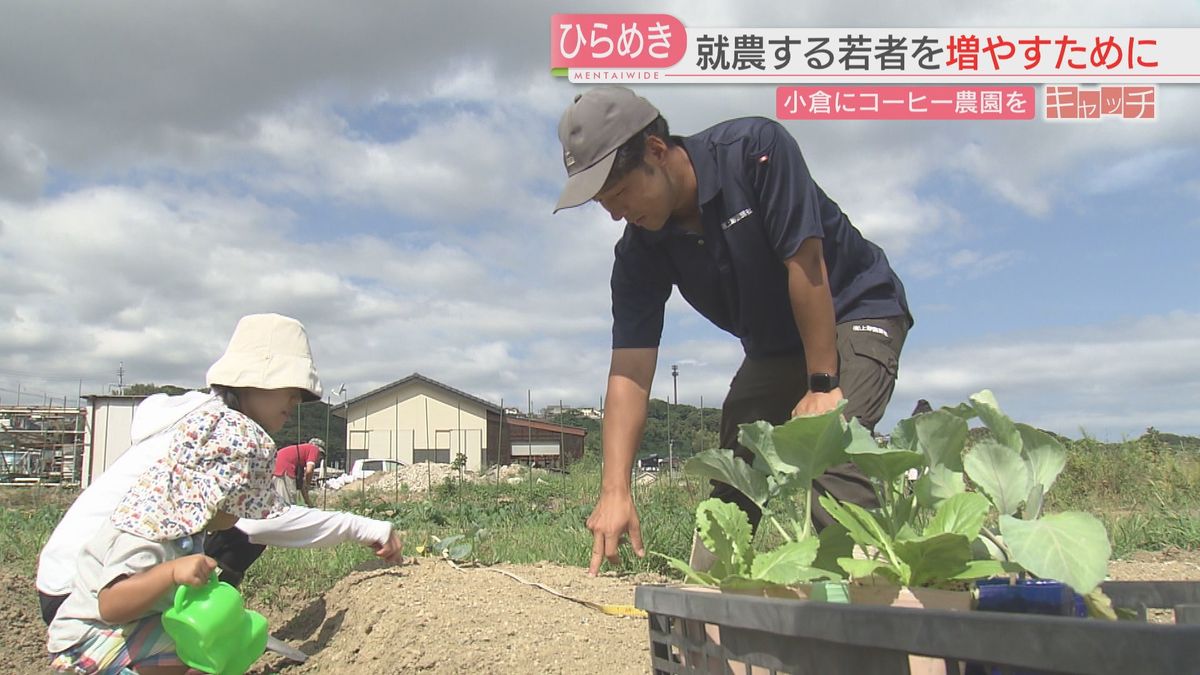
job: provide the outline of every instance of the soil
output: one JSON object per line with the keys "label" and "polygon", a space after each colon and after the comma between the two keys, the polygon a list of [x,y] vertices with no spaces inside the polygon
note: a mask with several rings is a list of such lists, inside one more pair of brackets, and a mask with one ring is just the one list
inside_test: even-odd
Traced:
{"label": "soil", "polygon": [[42,622],[33,578],[0,570],[0,624],[3,628],[3,636],[0,640],[0,670],[16,674],[49,672],[49,655],[46,649],[46,625]]}
{"label": "soil", "polygon": [[[618,576],[610,573],[590,579],[583,569],[550,564],[457,568],[443,560],[428,558],[386,567],[372,560],[318,598],[289,611],[257,608],[267,616],[272,634],[311,655],[309,662],[300,666],[268,652],[251,673],[502,673],[529,672],[548,673],[603,672],[615,675],[645,673],[650,662],[646,619],[612,616],[519,582],[494,570],[504,570],[528,582],[540,583],[579,600],[601,604],[632,605],[635,586],[640,583],[662,583],[665,578],[647,574]],[[0,577],[0,618],[7,627],[0,643],[0,663],[11,664],[15,673],[46,673],[45,628],[40,619],[31,578],[9,575]]]}
{"label": "soil", "polygon": [[[374,562],[349,575],[321,597],[290,609],[266,611],[274,635],[312,655],[306,664],[296,665],[268,652],[252,673],[371,673],[564,673],[568,672],[645,673],[649,665],[647,626],[644,619],[615,617],[522,584],[493,570],[501,569],[579,599],[603,604],[632,605],[635,585],[663,581],[651,575],[587,577],[582,569],[549,564],[457,569],[443,560],[419,559],[399,567],[381,567]],[[45,673],[44,633],[30,577],[0,571],[0,619],[5,627],[0,647],[0,671],[20,673]],[[1112,578],[1124,580],[1200,580],[1200,551],[1166,551],[1136,554],[1130,559],[1109,563]]]}

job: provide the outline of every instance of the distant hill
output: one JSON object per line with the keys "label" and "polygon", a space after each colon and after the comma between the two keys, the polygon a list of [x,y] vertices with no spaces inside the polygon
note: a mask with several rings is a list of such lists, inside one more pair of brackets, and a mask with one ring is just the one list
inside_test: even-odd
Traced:
{"label": "distant hill", "polygon": [[[1091,439],[1074,440],[1070,438],[1045,429],[1038,429],[1053,437],[1065,446],[1088,443],[1093,447],[1115,447],[1124,445],[1128,443],[1135,443],[1145,449],[1152,450],[1170,450],[1186,452],[1200,452],[1200,437],[1173,434],[1160,432],[1150,426],[1141,436],[1127,441],[1115,442],[1101,442]],[[982,426],[975,426],[969,430],[969,443],[973,444],[982,439],[992,437],[991,431]],[[979,424],[976,419],[973,424]]]}
{"label": "distant hill", "polygon": [[1136,441],[1146,445],[1162,447],[1181,451],[1200,452],[1200,438],[1192,436],[1187,436],[1161,432],[1150,426]]}
{"label": "distant hill", "polygon": [[[720,409],[706,407],[703,412],[703,434],[701,430],[701,409],[690,405],[680,404],[670,407],[670,427],[676,455],[685,458],[705,449],[717,447]],[[650,401],[646,428],[643,440],[638,452],[639,457],[651,454],[667,455],[667,406],[666,401],[655,399]],[[1131,440],[1149,448],[1169,449],[1183,451],[1200,452],[1200,437],[1161,432],[1151,427],[1139,437]],[[601,420],[586,416],[576,410],[566,409],[561,416],[562,424],[584,428],[588,433],[584,450],[598,454],[601,450]],[[991,434],[974,419],[969,442],[975,442]],[[1065,445],[1078,442],[1053,431],[1041,429]],[[559,423],[559,414],[544,415],[545,421]],[[1103,445],[1121,445],[1120,442]]]}
{"label": "distant hill", "polygon": [[[705,407],[702,412],[698,407],[685,404],[670,405],[669,431],[675,455],[682,457],[688,457],[703,450],[717,447],[720,409]],[[667,455],[669,451],[668,444],[668,406],[666,400],[652,399],[649,403],[647,420],[643,440],[638,452],[638,457],[654,454]],[[599,455],[601,451],[601,420],[587,416],[577,410],[567,409],[561,415],[561,424],[587,429],[585,451]],[[556,423],[560,422],[560,414],[551,414],[543,417],[547,422]]]}

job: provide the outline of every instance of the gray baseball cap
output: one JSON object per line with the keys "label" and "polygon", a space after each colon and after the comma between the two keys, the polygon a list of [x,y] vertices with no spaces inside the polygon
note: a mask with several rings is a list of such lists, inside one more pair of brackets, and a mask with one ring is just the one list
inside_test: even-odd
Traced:
{"label": "gray baseball cap", "polygon": [[561,117],[558,132],[563,151],[563,159],[568,179],[554,211],[578,206],[592,199],[604,186],[613,165],[618,148],[656,119],[660,113],[651,103],[627,88],[618,86],[595,87],[577,96]]}

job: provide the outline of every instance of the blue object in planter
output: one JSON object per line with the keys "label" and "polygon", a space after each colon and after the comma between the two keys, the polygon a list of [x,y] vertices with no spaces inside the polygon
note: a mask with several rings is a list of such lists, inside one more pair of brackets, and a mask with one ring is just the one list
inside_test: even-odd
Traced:
{"label": "blue object in planter", "polygon": [[[1087,613],[1083,598],[1067,585],[1059,581],[1035,579],[1025,579],[1014,581],[1008,578],[996,578],[976,581],[978,594],[976,610],[1012,613],[1086,617]],[[967,663],[964,675],[998,675],[1001,671],[997,668],[989,668],[977,663]],[[1032,671],[1009,671],[1019,675],[1037,675]]]}
{"label": "blue object in planter", "polygon": [[978,596],[977,609],[981,611],[993,611],[1013,613],[1071,616],[1076,615],[1076,594],[1064,583],[1052,580],[1031,579],[1021,580],[1013,583],[1007,578],[982,580],[977,582]]}

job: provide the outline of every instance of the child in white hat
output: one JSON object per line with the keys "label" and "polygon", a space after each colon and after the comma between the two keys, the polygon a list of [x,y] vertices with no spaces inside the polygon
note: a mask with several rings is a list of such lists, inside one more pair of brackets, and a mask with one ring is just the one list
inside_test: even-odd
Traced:
{"label": "child in white hat", "polygon": [[278,431],[301,400],[320,400],[321,390],[304,327],[293,319],[273,314],[242,317],[224,355],[208,370],[208,384],[224,404],[203,407],[183,418],[175,429],[168,455],[146,470],[81,553],[72,592],[59,609],[47,632],[54,670],[77,673],[186,672],[161,624],[161,613],[171,605],[175,588],[182,583],[196,587],[207,582],[217,562],[202,553],[205,533],[232,527],[239,518],[262,519],[274,517],[286,508],[270,485],[275,447],[269,433]]}

